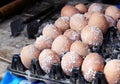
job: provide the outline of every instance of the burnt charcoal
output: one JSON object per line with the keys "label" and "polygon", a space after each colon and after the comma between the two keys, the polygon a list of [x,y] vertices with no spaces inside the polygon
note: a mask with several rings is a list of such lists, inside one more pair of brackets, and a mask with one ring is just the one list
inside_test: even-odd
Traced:
{"label": "burnt charcoal", "polygon": [[105,76],[103,72],[96,72],[95,77],[92,82],[92,84],[108,84],[106,80]]}
{"label": "burnt charcoal", "polygon": [[114,28],[116,27],[110,27],[109,29],[108,27],[108,32],[106,33],[104,37],[104,41],[105,43],[109,41],[111,42],[109,43],[113,43],[114,39],[117,35],[117,29]]}
{"label": "burnt charcoal", "polygon": [[112,54],[113,59],[119,59],[120,58],[119,54],[120,56],[120,48],[116,48],[116,50],[115,48]]}
{"label": "burnt charcoal", "polygon": [[104,59],[106,55],[105,56],[106,51],[103,43],[100,47],[99,52],[100,55],[103,56]]}
{"label": "burnt charcoal", "polygon": [[72,75],[70,77],[70,81],[74,84],[87,84],[87,82],[84,78],[82,74],[82,72],[80,68],[77,67],[73,68],[72,73]]}
{"label": "burnt charcoal", "polygon": [[31,63],[30,70],[30,71],[32,74],[43,75],[45,74],[43,70],[41,68],[39,64],[39,63],[38,59],[33,59]]}
{"label": "burnt charcoal", "polygon": [[117,59],[120,59],[120,51],[117,56]]}
{"label": "burnt charcoal", "polygon": [[115,27],[111,27],[107,29],[109,30],[108,31],[104,37],[103,43],[101,47],[99,52],[100,52],[105,59],[109,58],[113,59],[117,59],[118,53],[117,52],[119,51],[120,45],[120,41],[119,43],[120,39],[117,29]]}
{"label": "burnt charcoal", "polygon": [[50,70],[49,74],[48,74],[50,78],[54,79],[59,80],[64,78],[64,75],[62,70],[60,66],[61,65],[56,64],[52,64],[51,70]]}
{"label": "burnt charcoal", "polygon": [[40,25],[39,20],[34,20],[36,21],[33,21],[27,24],[27,37],[30,38],[35,38],[35,35],[38,33],[39,27],[41,24]]}
{"label": "burnt charcoal", "polygon": [[25,71],[26,69],[22,63],[20,57],[21,56],[17,54],[15,55],[14,55],[12,59],[11,68],[19,71]]}
{"label": "burnt charcoal", "polygon": [[53,64],[50,71],[49,76],[51,78],[55,79],[56,70],[56,66],[57,65]]}
{"label": "burnt charcoal", "polygon": [[117,53],[113,53],[112,55],[112,59],[117,59]]}
{"label": "burnt charcoal", "polygon": [[109,30],[107,31],[114,32],[114,35],[117,35],[115,34],[117,30],[116,27],[112,26],[107,29]]}
{"label": "burnt charcoal", "polygon": [[107,54],[105,55],[104,56],[105,59],[110,58],[110,54]]}
{"label": "burnt charcoal", "polygon": [[91,52],[95,52],[99,53],[100,51],[100,46],[94,46],[91,48]]}
{"label": "burnt charcoal", "polygon": [[115,48],[118,52],[120,49],[120,42],[116,43],[115,44]]}
{"label": "burnt charcoal", "polygon": [[120,34],[117,30],[117,37],[120,42]]}
{"label": "burnt charcoal", "polygon": [[22,24],[24,20],[21,18],[17,19],[16,20],[11,22],[10,26],[11,30],[11,36],[15,37],[20,35],[23,30],[25,25]]}
{"label": "burnt charcoal", "polygon": [[117,29],[114,27],[110,27],[109,30],[109,37],[107,37],[111,39],[110,40],[113,44],[114,42],[114,41],[117,36]]}

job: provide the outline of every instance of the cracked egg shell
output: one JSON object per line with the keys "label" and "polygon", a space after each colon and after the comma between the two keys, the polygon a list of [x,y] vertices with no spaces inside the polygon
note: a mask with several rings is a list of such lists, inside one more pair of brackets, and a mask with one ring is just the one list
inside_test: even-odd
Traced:
{"label": "cracked egg shell", "polygon": [[83,60],[82,56],[81,56],[75,52],[71,51],[69,52],[68,52],[62,57],[61,64],[62,69],[65,74],[69,76],[72,74],[72,69],[75,67],[80,68],[82,64]]}
{"label": "cracked egg shell", "polygon": [[46,25],[43,29],[42,34],[47,37],[49,37],[54,40],[57,36],[61,35],[62,33],[56,26],[52,24],[50,24]]}
{"label": "cracked egg shell", "polygon": [[69,22],[70,20],[70,18],[66,16],[61,16],[63,17],[59,17],[55,22],[55,26],[60,30],[63,32],[68,29],[70,28]]}
{"label": "cracked egg shell", "polygon": [[81,40],[85,43],[89,45],[90,47],[94,46],[98,46],[102,44],[103,42],[103,34],[101,30],[97,27],[93,26],[87,26],[84,28],[83,29],[81,32]]}
{"label": "cracked egg shell", "polygon": [[102,57],[103,56],[101,56],[97,53],[91,53],[87,55],[82,64],[82,72],[84,77],[87,81],[92,82],[93,79],[97,71],[99,71],[103,72],[104,68],[104,61]]}
{"label": "cracked egg shell", "polygon": [[111,16],[114,20],[116,20],[120,18],[120,9],[119,9],[115,6],[109,6],[106,8],[105,15]]}
{"label": "cracked egg shell", "polygon": [[74,42],[73,42],[71,46],[70,51],[73,51],[77,53],[83,57],[83,58],[88,54],[90,53],[90,49],[88,45],[87,44],[82,42],[83,41],[76,41]]}
{"label": "cracked egg shell", "polygon": [[80,3],[74,6],[81,12],[79,13],[86,13],[87,12],[87,8],[84,4]]}
{"label": "cracked egg shell", "polygon": [[60,65],[60,58],[58,56],[53,50],[49,49],[45,49],[40,53],[39,58],[39,62],[40,66],[45,73],[49,73],[52,66],[52,64],[55,64],[53,63]]}
{"label": "cracked egg shell", "polygon": [[88,25],[91,26],[95,26],[101,29],[103,33],[106,33],[108,29],[109,26],[107,21],[104,15],[100,13],[96,13],[92,14],[88,22]]}
{"label": "cracked egg shell", "polygon": [[73,6],[71,5],[66,5],[62,8],[61,12],[61,16],[66,16],[70,17],[74,15],[75,14],[79,13],[79,10]]}
{"label": "cracked egg shell", "polygon": [[104,69],[104,73],[108,83],[111,84],[118,84],[118,83],[120,80],[120,60],[118,59],[114,59],[112,60],[107,62]]}
{"label": "cracked egg shell", "polygon": [[40,53],[40,52],[36,47],[35,49],[34,45],[30,44],[32,45],[29,45],[22,48],[24,49],[22,49],[20,54],[21,54],[20,58],[21,56],[21,60],[23,64],[26,68],[30,68],[31,63],[32,59],[38,58]]}
{"label": "cracked egg shell", "polygon": [[64,54],[70,50],[70,45],[71,47],[72,41],[70,39],[63,35],[58,36],[53,42],[52,45],[52,50],[56,52],[60,57],[64,55]]}

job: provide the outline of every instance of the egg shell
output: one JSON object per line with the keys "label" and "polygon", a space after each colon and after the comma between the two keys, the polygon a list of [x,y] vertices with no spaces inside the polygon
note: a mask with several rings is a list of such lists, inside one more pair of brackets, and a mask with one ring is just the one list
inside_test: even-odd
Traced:
{"label": "egg shell", "polygon": [[66,16],[61,16],[63,17],[59,17],[55,22],[55,26],[60,30],[63,32],[68,29],[70,28],[70,23],[69,25],[70,21],[70,18]]}
{"label": "egg shell", "polygon": [[98,46],[102,44],[103,42],[103,34],[101,30],[97,27],[93,26],[87,26],[84,28],[83,29],[81,32],[81,40],[85,43],[89,45],[90,47],[94,46]]}
{"label": "egg shell", "polygon": [[114,59],[112,60],[106,63],[108,64],[105,65],[104,72],[104,73],[108,83],[111,84],[118,84],[118,83],[120,80],[120,60],[118,59]]}
{"label": "egg shell", "polygon": [[105,17],[108,23],[109,27],[116,26],[116,22],[111,16],[105,15]]}
{"label": "egg shell", "polygon": [[103,33],[106,33],[108,29],[109,26],[107,21],[104,15],[100,13],[96,13],[92,14],[92,15],[89,20],[88,23],[89,26],[95,26],[101,29]]}
{"label": "egg shell", "polygon": [[44,49],[40,54],[39,58],[39,62],[40,66],[44,72],[49,73],[51,69],[52,65],[52,64],[56,64],[60,65],[60,58],[58,56],[53,50],[49,49]]}
{"label": "egg shell", "polygon": [[104,61],[102,57],[103,56],[101,56],[97,53],[91,53],[87,55],[82,64],[82,72],[84,76],[84,77],[87,81],[92,82],[93,79],[97,71],[99,71],[103,72],[104,68]]}
{"label": "egg shell", "polygon": [[84,12],[84,16],[85,16],[88,21],[89,19],[92,15],[94,13],[90,12],[86,12],[85,14]]}
{"label": "egg shell", "polygon": [[64,73],[69,76],[72,74],[72,69],[75,67],[80,68],[81,64],[82,66],[82,60],[83,62],[82,56],[81,56],[75,52],[71,51],[72,52],[67,52],[62,58],[61,62],[61,66]]}
{"label": "egg shell", "polygon": [[79,13],[86,13],[87,12],[87,8],[84,4],[80,3],[74,6],[81,12]]}
{"label": "egg shell", "polygon": [[85,18],[83,14],[77,14],[73,15],[70,19],[70,28],[80,33],[81,31],[88,23],[87,19]]}
{"label": "egg shell", "polygon": [[103,13],[104,12],[102,4],[96,3],[94,3],[90,5],[88,9],[88,12],[94,12],[92,13],[96,12]]}
{"label": "egg shell", "polygon": [[83,56],[83,58],[88,54],[90,53],[90,49],[88,45],[87,44],[82,42],[83,41],[77,41],[73,42],[71,46],[70,51],[73,51],[77,53],[82,56]]}
{"label": "egg shell", "polygon": [[24,49],[22,49],[20,54],[21,60],[23,64],[26,68],[30,68],[31,62],[32,60],[36,58],[37,59],[38,59],[40,52],[39,50],[34,47],[34,45],[30,44],[32,45],[29,45],[22,48]]}
{"label": "egg shell", "polygon": [[73,41],[80,40],[80,38],[81,38],[79,33],[72,29],[69,29],[65,31],[63,35],[64,35],[69,38],[69,39]]}
{"label": "egg shell", "polygon": [[49,37],[54,40],[57,36],[61,35],[62,33],[56,26],[52,24],[50,24],[46,25],[43,29],[42,34],[47,37]]}
{"label": "egg shell", "polygon": [[44,49],[48,48],[52,48],[51,47],[53,40],[49,37],[41,35],[38,37],[37,38],[34,44],[36,48],[40,50],[41,51]]}
{"label": "egg shell", "polygon": [[66,16],[70,17],[74,15],[75,14],[79,13],[79,10],[73,6],[71,5],[66,5],[62,8],[61,12],[61,16]]}
{"label": "egg shell", "polygon": [[114,20],[116,20],[120,18],[120,9],[119,9],[115,6],[109,6],[106,8],[105,15],[111,16]]}
{"label": "egg shell", "polygon": [[70,39],[63,35],[58,36],[53,42],[52,45],[52,50],[54,50],[60,57],[64,55],[64,54],[70,50],[70,45],[71,47],[72,41]]}

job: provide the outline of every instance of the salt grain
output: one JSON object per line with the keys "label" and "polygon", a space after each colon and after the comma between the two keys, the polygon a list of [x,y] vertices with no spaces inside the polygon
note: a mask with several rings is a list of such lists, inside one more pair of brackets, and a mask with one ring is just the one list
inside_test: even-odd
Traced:
{"label": "salt grain", "polygon": [[69,22],[70,18],[66,16],[62,16],[61,19],[66,22]]}
{"label": "salt grain", "polygon": [[91,68],[89,68],[88,71],[84,76],[86,80],[91,82],[95,75],[96,71],[95,71]]}
{"label": "salt grain", "polygon": [[[64,72],[68,75],[70,75],[70,73],[71,73],[73,68],[76,67],[80,67],[80,66],[82,62],[80,59],[81,58],[76,52],[72,51],[71,52],[67,52],[62,58],[61,65]],[[79,61],[78,62],[78,60],[79,60]]]}
{"label": "salt grain", "polygon": [[102,5],[97,3],[93,3],[92,6],[91,4],[88,10],[88,12],[102,12],[100,11],[104,8],[103,7]]}

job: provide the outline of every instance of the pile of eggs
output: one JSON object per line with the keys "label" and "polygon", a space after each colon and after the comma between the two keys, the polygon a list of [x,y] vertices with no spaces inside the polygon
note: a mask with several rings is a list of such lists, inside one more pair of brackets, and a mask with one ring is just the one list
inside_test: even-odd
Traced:
{"label": "pile of eggs", "polygon": [[111,84],[117,84],[120,80],[120,61],[119,59],[115,59],[108,61],[105,66],[105,60],[102,56],[95,52],[91,52],[90,48],[94,46],[98,46],[102,45],[105,35],[109,27],[114,26],[118,29],[119,33],[120,31],[120,19],[119,21],[120,15],[120,10],[114,6],[108,6],[104,11],[102,4],[96,3],[91,4],[88,9],[84,4],[79,3],[81,4],[74,5],[76,6],[68,5],[64,6],[61,11],[61,17],[58,18],[54,23],[55,24],[48,24],[43,28],[42,35],[39,36],[33,44],[23,47],[22,51],[21,52],[21,60],[25,67],[29,69],[31,62],[31,60],[35,58],[39,59],[39,62],[40,66],[45,73],[49,73],[52,65],[54,63],[60,65],[63,71],[66,75],[70,76],[74,67],[81,67],[82,72],[85,79],[90,82],[92,81],[97,71],[100,71],[104,73],[108,83]]}

